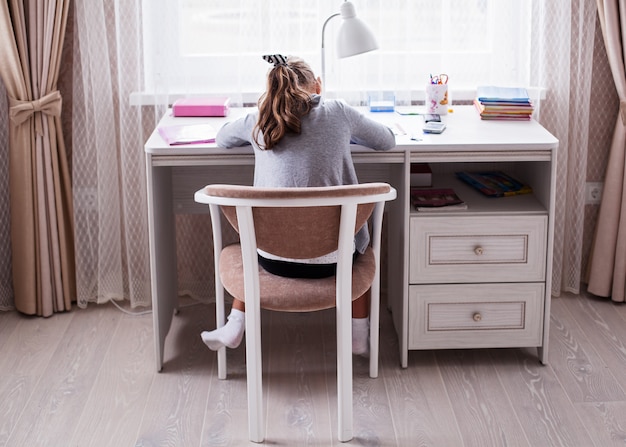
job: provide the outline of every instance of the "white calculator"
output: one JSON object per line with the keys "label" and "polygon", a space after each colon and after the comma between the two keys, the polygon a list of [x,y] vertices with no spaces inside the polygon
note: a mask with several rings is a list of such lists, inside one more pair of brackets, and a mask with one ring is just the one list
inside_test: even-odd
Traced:
{"label": "white calculator", "polygon": [[425,123],[423,127],[423,132],[426,133],[431,133],[438,134],[442,133],[445,129],[446,128],[446,124],[442,122],[430,121],[426,123]]}

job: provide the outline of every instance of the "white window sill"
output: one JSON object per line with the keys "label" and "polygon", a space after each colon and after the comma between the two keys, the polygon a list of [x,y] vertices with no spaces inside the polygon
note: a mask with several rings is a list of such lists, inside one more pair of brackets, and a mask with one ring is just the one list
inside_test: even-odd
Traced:
{"label": "white window sill", "polygon": [[[147,92],[131,92],[129,100],[131,106],[146,106],[162,104],[166,103],[171,106],[174,101],[180,98],[198,96],[211,96],[211,92],[192,94],[173,93],[165,95]],[[452,104],[472,102],[476,97],[476,88],[451,88],[449,94]],[[260,95],[260,93],[243,92],[241,96],[244,106],[255,106]],[[546,96],[546,88],[530,87],[527,89],[531,99],[535,99],[539,96],[540,100],[544,100]],[[415,104],[423,103],[424,99],[424,91],[410,91],[411,102]],[[240,93],[219,93],[217,92],[213,95],[236,97],[240,97]],[[330,92],[327,97],[337,97],[334,92]],[[403,96],[408,97],[407,92],[402,92]],[[241,106],[241,104],[233,103],[232,106]],[[400,102],[396,104],[400,106],[411,104],[401,104]]]}

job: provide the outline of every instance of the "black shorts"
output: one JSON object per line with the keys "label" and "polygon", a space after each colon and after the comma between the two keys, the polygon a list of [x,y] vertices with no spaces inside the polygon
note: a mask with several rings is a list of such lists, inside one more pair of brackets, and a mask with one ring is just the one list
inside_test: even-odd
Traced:
{"label": "black shorts", "polygon": [[[318,279],[333,276],[336,274],[337,263],[325,264],[318,264],[300,263],[278,260],[268,259],[258,254],[258,261],[260,266],[270,273],[279,276],[294,278]],[[353,261],[357,258],[358,252],[354,252]]]}

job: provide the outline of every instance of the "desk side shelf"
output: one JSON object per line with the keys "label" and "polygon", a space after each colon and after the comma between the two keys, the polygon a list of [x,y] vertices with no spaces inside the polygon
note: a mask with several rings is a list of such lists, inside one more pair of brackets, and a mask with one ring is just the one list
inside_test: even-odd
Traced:
{"label": "desk side shelf", "polygon": [[489,214],[498,215],[521,214],[547,214],[548,211],[533,193],[502,197],[488,197],[478,191],[452,174],[435,174],[434,177],[432,188],[436,189],[445,188],[451,188],[467,205],[467,209],[461,210],[457,209],[453,209],[449,211],[439,210],[435,212],[421,211],[416,210],[411,205],[411,216],[417,215],[421,216],[434,214],[439,215],[462,215]]}

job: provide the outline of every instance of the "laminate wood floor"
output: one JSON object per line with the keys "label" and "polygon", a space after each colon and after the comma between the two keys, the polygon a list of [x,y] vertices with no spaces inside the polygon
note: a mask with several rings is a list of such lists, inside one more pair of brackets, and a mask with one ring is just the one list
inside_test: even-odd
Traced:
{"label": "laminate wood floor", "polygon": [[[115,446],[248,446],[247,427],[244,346],[229,352],[229,380],[216,379],[216,356],[200,342],[200,330],[214,327],[213,305],[184,306],[174,320],[166,346],[164,371],[155,373],[151,314],[128,315],[109,304],[43,318],[29,318],[14,312],[0,314],[0,446]],[[348,445],[381,446],[622,446],[626,444],[626,306],[595,298],[566,295],[553,299],[548,367],[539,364],[535,349],[416,351],[409,353],[409,369],[400,369],[397,341],[388,312],[381,314],[381,365],[379,379],[369,379],[366,359],[354,358],[354,438]],[[267,406],[267,446],[340,446],[336,439],[336,401],[334,311],[306,314],[264,313],[263,333],[265,402]]]}

